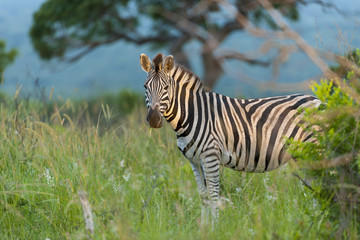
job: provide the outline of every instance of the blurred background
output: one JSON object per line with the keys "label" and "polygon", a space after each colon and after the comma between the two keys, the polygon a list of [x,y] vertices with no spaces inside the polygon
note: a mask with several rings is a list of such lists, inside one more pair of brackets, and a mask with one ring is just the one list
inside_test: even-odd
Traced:
{"label": "blurred background", "polygon": [[[293,40],[284,33],[283,29],[270,15],[261,3],[251,0],[227,1],[95,0],[80,1],[64,0],[0,0],[0,38],[6,45],[1,51],[10,54],[11,50],[16,50],[12,60],[2,64],[4,69],[1,90],[13,94],[21,84],[23,92],[30,92],[37,88],[44,88],[47,94],[54,87],[53,97],[62,97],[89,98],[107,93],[116,93],[126,88],[141,94],[146,75],[139,66],[139,55],[145,52],[151,59],[159,52],[174,55],[176,61],[188,67],[202,79],[207,88],[223,94],[235,97],[259,97],[298,92],[308,92],[309,81],[321,79],[322,72]],[[330,65],[337,64],[327,53],[333,53],[343,55],[360,46],[360,1],[350,0],[333,1],[327,0],[270,0],[273,6],[294,32],[298,33]]]}
{"label": "blurred background", "polygon": [[[101,239],[160,239],[238,239],[240,235],[246,239],[359,239],[360,225],[360,51],[360,0],[77,0],[0,0],[0,239]],[[306,112],[303,126],[321,126],[321,131],[313,132],[319,143],[307,144],[289,141],[289,151],[298,162],[273,173],[254,175],[225,170],[221,172],[221,195],[225,197],[222,201],[219,222],[214,231],[200,226],[200,201],[190,165],[177,149],[171,127],[167,124],[159,131],[153,131],[147,126],[143,87],[146,76],[139,63],[140,53],[146,53],[151,59],[159,52],[173,55],[176,62],[184,65],[200,76],[206,88],[229,96],[251,98],[303,92],[316,95],[326,105],[317,110]],[[90,206],[94,215],[93,224],[88,225]],[[310,92],[309,82],[327,79],[313,84]]]}

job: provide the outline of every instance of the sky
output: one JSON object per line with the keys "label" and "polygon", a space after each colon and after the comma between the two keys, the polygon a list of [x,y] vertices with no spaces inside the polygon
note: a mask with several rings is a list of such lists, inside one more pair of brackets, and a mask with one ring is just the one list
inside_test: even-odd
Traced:
{"label": "sky", "polygon": [[[19,50],[19,55],[14,64],[5,71],[5,84],[0,88],[11,93],[15,91],[17,86],[22,85],[24,89],[32,89],[35,80],[39,79],[40,84],[50,92],[51,87],[54,87],[54,96],[69,97],[84,97],[105,92],[115,92],[125,88],[141,92],[146,75],[139,66],[139,55],[144,52],[151,58],[157,54],[147,46],[138,46],[123,42],[118,42],[114,44],[98,48],[77,62],[71,64],[55,62],[45,62],[39,59],[31,44],[28,34],[32,21],[32,14],[40,7],[44,0],[0,0],[0,37],[6,41],[8,48],[15,48]],[[322,8],[314,4],[300,8],[300,22],[290,24],[308,43],[315,47],[325,50],[343,53],[349,45],[360,48],[360,0],[339,0],[334,2],[345,13],[345,17],[334,10],[327,9],[325,13]],[[271,80],[271,70],[231,61],[225,64],[226,72],[217,85],[214,91],[232,96],[260,97],[277,94],[273,89],[255,89],[251,83],[252,79],[258,79],[265,82]],[[281,67],[278,82],[299,82],[322,74],[304,54],[300,53],[292,56],[286,64]],[[225,41],[224,48],[237,50],[243,52],[250,52],[257,49],[262,42],[246,33],[235,33]],[[186,53],[191,56],[192,70],[201,77],[203,75],[200,62],[200,45],[195,42],[186,47]],[[290,92],[298,92],[298,89],[294,89]],[[250,78],[244,78],[246,74]],[[340,34],[344,39],[339,38]]]}

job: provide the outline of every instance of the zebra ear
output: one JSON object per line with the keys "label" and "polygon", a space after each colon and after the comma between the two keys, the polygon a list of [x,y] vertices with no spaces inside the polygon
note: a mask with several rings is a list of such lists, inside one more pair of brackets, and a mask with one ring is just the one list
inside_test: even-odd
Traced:
{"label": "zebra ear", "polygon": [[149,72],[151,69],[151,61],[148,56],[142,53],[140,57],[140,64],[142,68],[145,72]]}
{"label": "zebra ear", "polygon": [[172,55],[168,55],[170,56],[167,56],[164,62],[164,69],[166,73],[169,73],[173,68],[175,64],[174,59]]}

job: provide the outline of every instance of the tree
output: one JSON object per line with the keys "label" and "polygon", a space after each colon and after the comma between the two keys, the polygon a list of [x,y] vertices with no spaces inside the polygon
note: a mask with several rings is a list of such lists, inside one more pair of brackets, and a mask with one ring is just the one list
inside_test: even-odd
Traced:
{"label": "tree", "polygon": [[0,72],[1,78],[0,76],[1,82],[2,85],[4,81],[4,72],[7,67],[14,62],[15,58],[16,57],[18,53],[16,49],[12,49],[8,51],[6,51],[6,42],[0,39]]}
{"label": "tree", "polygon": [[[222,63],[224,59],[237,59],[252,64],[267,66],[271,63],[248,56],[244,54],[231,52],[218,54],[215,52],[221,44],[232,32],[245,30],[245,23],[229,16],[228,12],[224,10],[223,5],[228,3],[224,1],[193,1],[187,0],[183,1],[169,0],[165,1],[159,0],[94,0],[80,1],[66,0],[47,0],[33,16],[34,20],[30,32],[33,45],[40,57],[47,60],[56,59],[71,61],[75,61],[100,46],[120,41],[125,41],[137,44],[152,44],[153,48],[167,47],[176,60],[189,68],[189,60],[183,50],[185,45],[194,40],[200,42],[202,47],[201,57],[205,75],[203,79],[205,87],[211,90],[223,73]],[[278,26],[256,0],[239,0],[232,4],[241,15],[254,24],[263,24],[273,29]],[[271,0],[272,5],[287,18],[295,21],[299,17],[297,9],[298,4],[307,4],[302,0]]]}

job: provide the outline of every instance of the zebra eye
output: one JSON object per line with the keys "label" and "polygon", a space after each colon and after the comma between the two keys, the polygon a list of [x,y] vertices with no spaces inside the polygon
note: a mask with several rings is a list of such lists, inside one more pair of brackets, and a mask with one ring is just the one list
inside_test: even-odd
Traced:
{"label": "zebra eye", "polygon": [[164,88],[164,90],[167,90],[169,86],[170,85],[165,85]]}

